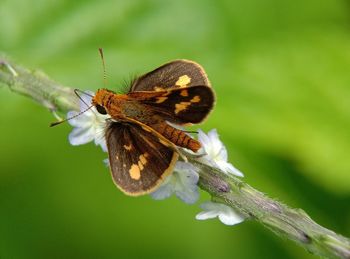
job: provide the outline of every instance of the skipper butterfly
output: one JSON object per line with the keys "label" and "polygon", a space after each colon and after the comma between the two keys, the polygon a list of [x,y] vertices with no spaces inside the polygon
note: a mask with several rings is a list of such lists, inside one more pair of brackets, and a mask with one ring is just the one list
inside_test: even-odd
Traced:
{"label": "skipper butterfly", "polygon": [[[107,120],[105,135],[108,150],[110,167],[113,180],[119,189],[128,195],[137,196],[149,193],[155,190],[173,170],[180,153],[179,148],[186,148],[196,153],[202,145],[184,131],[173,126],[177,125],[182,126],[200,123],[207,117],[214,105],[215,97],[204,69],[198,64],[189,60],[175,60],[137,78],[131,85],[129,91],[125,94],[119,94],[107,89],[99,89],[92,99],[92,105],[88,109],[95,106],[97,111],[102,114],[109,114],[111,119]],[[64,121],[51,124],[54,126]],[[101,56],[103,60],[102,50],[100,49]]]}

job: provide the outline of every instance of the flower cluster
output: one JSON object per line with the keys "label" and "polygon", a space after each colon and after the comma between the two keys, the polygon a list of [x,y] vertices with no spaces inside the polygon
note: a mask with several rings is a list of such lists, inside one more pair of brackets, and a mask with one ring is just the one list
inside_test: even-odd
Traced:
{"label": "flower cluster", "polygon": [[[151,194],[153,199],[160,200],[167,198],[174,194],[180,199],[186,203],[191,204],[195,203],[199,197],[199,192],[197,184],[199,179],[199,169],[192,164],[187,162],[178,161],[175,166],[174,172],[169,176],[165,180],[159,188]],[[106,141],[104,136],[106,125],[106,120],[110,118],[108,115],[102,115],[93,107],[80,115],[68,121],[74,128],[69,135],[69,142],[73,145],[79,145],[94,141],[96,145],[100,145],[104,152],[107,152]],[[214,129],[207,134],[200,130],[198,133],[198,140],[202,145],[202,149],[198,152],[205,155],[196,158],[198,162],[214,167],[227,174],[231,174],[242,177],[242,173],[227,161],[227,150],[220,140],[216,130]],[[218,217],[221,222],[227,225],[232,225],[237,224],[243,221],[244,217],[230,207],[222,204],[209,201],[203,203],[200,207],[204,210],[196,216],[196,219],[201,220]],[[80,101],[80,111],[86,110],[87,106],[91,103],[91,97],[85,94]],[[71,111],[67,113],[68,118],[79,114],[75,111]]]}

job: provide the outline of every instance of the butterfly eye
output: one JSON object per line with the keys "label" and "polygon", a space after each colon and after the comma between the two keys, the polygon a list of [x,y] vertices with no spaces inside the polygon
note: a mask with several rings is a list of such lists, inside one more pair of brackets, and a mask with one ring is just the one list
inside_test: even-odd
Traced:
{"label": "butterfly eye", "polygon": [[107,113],[106,109],[102,106],[100,105],[96,105],[96,107],[97,111],[101,114],[106,115]]}

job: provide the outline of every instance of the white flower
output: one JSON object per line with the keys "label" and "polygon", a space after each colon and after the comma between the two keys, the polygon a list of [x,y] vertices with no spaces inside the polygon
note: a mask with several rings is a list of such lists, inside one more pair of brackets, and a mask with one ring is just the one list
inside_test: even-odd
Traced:
{"label": "white flower", "polygon": [[221,222],[226,225],[234,225],[240,223],[246,219],[242,215],[235,211],[230,207],[226,205],[209,201],[204,203],[200,206],[204,211],[196,215],[196,219],[198,220],[202,220],[211,219],[217,217],[218,217]]}
{"label": "white flower", "polygon": [[[68,120],[69,124],[75,127],[69,135],[69,142],[73,145],[78,145],[85,144],[89,142],[94,140],[96,145],[100,145],[102,149],[106,152],[107,148],[104,133],[105,135],[106,119],[110,117],[107,115],[103,115],[97,112],[95,107],[93,107],[80,115],[72,119]],[[80,106],[80,111],[85,111],[88,107],[87,105],[91,105],[91,97],[87,95],[81,95]],[[67,115],[68,118],[76,115],[80,112],[75,111],[69,111]],[[87,90],[86,93],[93,95],[93,93]]]}
{"label": "white flower", "polygon": [[150,195],[155,199],[159,200],[167,198],[174,194],[180,199],[186,203],[191,204],[195,203],[198,199],[199,195],[197,183],[199,178],[198,172],[197,174],[198,169],[192,165],[184,162],[178,161],[175,166],[174,172],[169,176],[165,180],[159,188]]}
{"label": "white flower", "polygon": [[227,156],[227,150],[223,144],[220,140],[218,135],[216,129],[212,129],[214,130],[209,131],[207,136],[202,130],[198,130],[198,139],[201,143],[206,154],[205,156],[198,158],[199,161],[211,166],[215,166],[224,172],[233,174],[237,176],[243,177],[243,173],[234,167],[231,163],[227,162],[228,157]]}

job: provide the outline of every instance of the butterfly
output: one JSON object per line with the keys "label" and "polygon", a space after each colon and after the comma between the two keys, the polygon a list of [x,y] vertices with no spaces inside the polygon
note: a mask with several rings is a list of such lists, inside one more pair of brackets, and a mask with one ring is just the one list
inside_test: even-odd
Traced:
{"label": "butterfly", "polygon": [[154,70],[139,77],[131,83],[129,91],[125,94],[120,94],[104,88],[97,91],[92,99],[92,104],[100,114],[109,114],[111,118],[107,122],[105,134],[109,157],[109,161],[112,178],[117,187],[127,195],[136,196],[143,195],[154,191],[173,170],[180,153],[179,148],[185,148],[197,153],[202,144],[174,125],[183,126],[200,123],[205,119],[213,108],[215,101],[215,96],[204,69],[198,64],[189,60],[176,60],[165,64]]}

